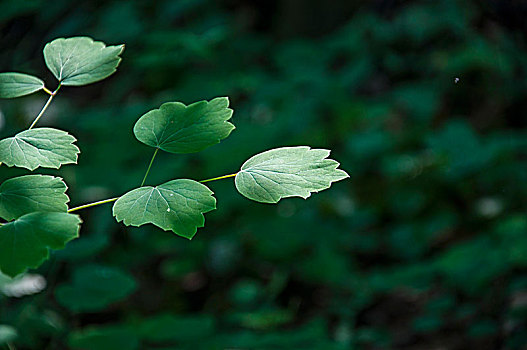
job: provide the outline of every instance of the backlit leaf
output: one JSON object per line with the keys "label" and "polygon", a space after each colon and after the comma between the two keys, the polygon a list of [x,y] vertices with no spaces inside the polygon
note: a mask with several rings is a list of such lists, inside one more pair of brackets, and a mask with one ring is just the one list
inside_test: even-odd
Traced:
{"label": "backlit leaf", "polygon": [[41,79],[27,74],[12,72],[8,72],[4,73],[0,73],[0,98],[13,98],[28,95],[43,89],[44,83]]}
{"label": "backlit leaf", "polygon": [[170,230],[183,237],[190,239],[195,235],[198,227],[203,227],[205,222],[203,214],[216,209],[216,201],[211,190],[204,185],[190,179],[176,179],[155,187],[147,186],[135,189],[127,193],[115,202],[113,209],[113,214],[118,222],[123,221],[124,225],[140,226],[144,224],[151,223],[165,230]]}
{"label": "backlit leaf", "polygon": [[99,81],[109,76],[114,73],[121,60],[119,56],[124,49],[124,45],[110,46],[107,47],[103,42],[95,41],[88,37],[73,37],[71,38],[58,38],[47,44],[44,48],[44,57],[47,66],[62,85],[73,86],[81,86]]}
{"label": "backlit leaf", "polygon": [[44,212],[67,212],[69,199],[65,192],[67,187],[61,178],[45,175],[27,175],[6,180],[0,186],[0,217],[9,221],[29,213],[37,211]]}
{"label": "backlit leaf", "polygon": [[265,203],[275,203],[284,198],[297,196],[306,199],[314,192],[318,192],[330,187],[331,183],[350,177],[345,171],[338,169],[339,163],[331,159],[325,159],[330,155],[330,150],[320,149],[311,149],[305,145],[297,147],[284,147],[267,151],[254,156],[245,162],[236,176],[235,181],[236,187],[241,194],[250,199]]}
{"label": "backlit leaf", "polygon": [[48,258],[50,249],[62,249],[68,241],[78,237],[79,225],[81,222],[80,218],[76,215],[65,213],[54,213],[34,212],[29,214],[24,215],[13,221],[0,226],[0,270],[7,275],[13,277],[23,272],[29,268],[37,268]]}
{"label": "backlit leaf", "polygon": [[227,97],[221,97],[208,101],[200,101],[187,106],[179,102],[171,102],[163,104],[160,108],[147,112],[137,121],[134,127],[134,134],[138,140],[152,147],[159,148],[170,153],[189,153],[198,152],[208,147],[218,143],[229,135],[235,126],[227,121],[232,117],[233,110],[229,108],[229,101]]}
{"label": "backlit leaf", "polygon": [[0,140],[0,161],[8,166],[15,166],[33,170],[39,167],[59,169],[61,165],[67,164],[77,163],[79,148],[73,144],[76,140],[73,136],[64,131],[51,128],[36,128],[23,131],[12,137]]}

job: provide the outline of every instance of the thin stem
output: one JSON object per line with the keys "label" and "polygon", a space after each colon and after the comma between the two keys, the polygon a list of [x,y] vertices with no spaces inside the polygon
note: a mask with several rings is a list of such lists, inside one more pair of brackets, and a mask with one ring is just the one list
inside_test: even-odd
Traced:
{"label": "thin stem", "polygon": [[73,208],[68,210],[68,213],[83,209],[91,207],[108,203],[113,202],[119,199],[121,197],[114,197],[116,198],[112,198],[95,202],[90,203]]}
{"label": "thin stem", "polygon": [[208,179],[199,181],[201,183],[209,182],[212,181],[219,180],[227,178],[234,177],[238,174],[236,173],[232,174],[231,174],[218,177]]}
{"label": "thin stem", "polygon": [[[61,86],[60,82],[58,86],[56,89],[56,90],[51,93],[50,92],[50,96],[40,112],[32,123],[28,129],[28,130],[32,129],[42,116],[47,109],[54,97],[57,93],[59,90]],[[47,92],[49,92],[48,88],[44,90]]]}
{"label": "thin stem", "polygon": [[16,350],[16,349],[13,344],[9,343],[7,343],[7,346],[9,350]]}
{"label": "thin stem", "polygon": [[141,188],[144,184],[149,173],[154,160],[159,149],[160,148],[156,148],[154,153],[152,157],[149,165],[142,181],[140,186]]}
{"label": "thin stem", "polygon": [[48,89],[44,86],[43,88],[43,92],[44,91],[50,95],[53,95],[53,92],[52,91]]}

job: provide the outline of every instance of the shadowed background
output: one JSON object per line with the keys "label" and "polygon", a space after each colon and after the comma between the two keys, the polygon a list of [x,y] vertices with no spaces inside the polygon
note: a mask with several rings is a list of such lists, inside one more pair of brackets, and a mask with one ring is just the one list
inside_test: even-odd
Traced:
{"label": "shadowed background", "polygon": [[[0,71],[17,71],[40,76],[53,89],[56,81],[46,69],[42,55],[44,44],[58,37],[86,35],[109,44],[127,44],[117,73],[104,81],[84,87],[64,87],[38,125],[58,127],[76,136],[81,152],[78,164],[38,172],[62,176],[69,186],[71,206],[117,196],[139,185],[153,151],[133,138],[132,127],[141,115],[167,101],[191,102],[229,95],[237,129],[225,141],[198,154],[176,155],[159,152],[146,184],[155,185],[178,177],[201,179],[234,173],[248,157],[272,147],[299,145],[327,148],[352,177],[309,199],[287,199],[274,206],[250,202],[236,192],[232,179],[209,183],[218,200],[218,209],[206,215],[206,226],[190,241],[153,227],[127,228],[114,222],[110,204],[80,212],[84,221],[79,239],[68,244],[30,277],[48,285],[42,292],[16,297],[0,275],[0,324],[11,326],[0,333],[0,349],[10,339],[17,349],[414,349],[522,349],[527,342],[527,220],[525,213],[527,194],[526,51],[527,7],[523,1],[344,1],[263,1],[235,0],[79,1],[1,0],[0,5]],[[44,93],[0,102],[0,137],[5,138],[27,127],[46,100]],[[1,180],[28,172],[1,166]]]}

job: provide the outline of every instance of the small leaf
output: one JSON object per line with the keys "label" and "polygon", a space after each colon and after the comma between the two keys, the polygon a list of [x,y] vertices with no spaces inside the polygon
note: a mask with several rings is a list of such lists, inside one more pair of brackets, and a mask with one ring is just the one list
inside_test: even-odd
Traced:
{"label": "small leaf", "polygon": [[235,179],[235,184],[238,191],[247,198],[264,203],[275,203],[284,198],[297,196],[306,199],[314,192],[318,192],[330,187],[331,183],[350,177],[345,171],[338,169],[339,163],[331,159],[325,159],[330,155],[330,150],[320,149],[312,149],[306,146],[278,148],[261,153],[252,157],[243,164]]}
{"label": "small leaf", "polygon": [[64,131],[51,128],[35,128],[18,133],[13,137],[0,140],[0,161],[10,167],[13,166],[22,167],[30,170],[34,170],[39,167],[59,169],[61,165],[68,164],[77,163],[79,148],[73,144],[76,140],[73,136]]}
{"label": "small leaf", "polygon": [[0,186],[0,217],[9,221],[29,213],[37,211],[44,212],[66,212],[68,208],[67,204],[69,199],[65,192],[67,187],[61,178],[45,175],[27,175],[6,180]]}
{"label": "small leaf", "polygon": [[0,228],[0,270],[7,275],[13,277],[23,272],[28,268],[38,268],[49,256],[49,249],[63,249],[68,241],[78,237],[79,225],[81,222],[80,218],[76,215],[65,213],[52,213],[34,212],[22,216],[14,221],[4,224]]}
{"label": "small leaf", "polygon": [[190,179],[176,179],[155,187],[146,186],[135,189],[127,193],[115,202],[113,209],[113,214],[118,222],[123,221],[124,225],[140,226],[144,224],[151,223],[165,230],[170,230],[183,237],[190,239],[196,234],[197,228],[204,226],[204,218],[203,214],[216,209],[216,201],[211,190],[204,185]]}
{"label": "small leaf", "polygon": [[47,66],[54,75],[63,85],[70,86],[80,86],[96,82],[104,79],[114,73],[121,60],[119,56],[124,49],[124,45],[112,46],[107,47],[103,42],[95,41],[88,37],[75,37],[71,38],[58,38],[47,44],[44,48],[44,57]]}
{"label": "small leaf", "polygon": [[26,74],[13,72],[8,72],[4,73],[0,73],[0,98],[13,98],[28,95],[38,91],[44,88],[44,82],[40,79],[36,77]]}
{"label": "small leaf", "polygon": [[86,265],[74,271],[73,279],[71,283],[60,285],[56,290],[55,295],[59,303],[68,309],[75,312],[92,311],[104,310],[107,306],[124,299],[132,293],[137,288],[137,284],[132,276],[118,269],[111,267],[95,265]]}
{"label": "small leaf", "polygon": [[227,97],[221,97],[208,101],[200,101],[187,106],[178,102],[171,102],[163,104],[159,109],[155,109],[144,114],[136,123],[134,127],[134,133],[137,139],[149,146],[158,148],[171,153],[189,153],[198,152],[221,141],[227,137],[235,127],[227,121],[232,117],[233,110],[229,108],[229,101]]}

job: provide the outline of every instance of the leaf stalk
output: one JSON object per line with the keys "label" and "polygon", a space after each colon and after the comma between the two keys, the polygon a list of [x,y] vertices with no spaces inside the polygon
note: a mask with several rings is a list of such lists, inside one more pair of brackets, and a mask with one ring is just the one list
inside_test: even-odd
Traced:
{"label": "leaf stalk", "polygon": [[234,177],[238,174],[236,173],[232,174],[231,174],[218,177],[208,179],[199,181],[201,183],[205,183],[207,182],[219,180],[227,178]]}
{"label": "leaf stalk", "polygon": [[43,90],[50,94],[50,96],[38,115],[37,116],[28,129],[29,130],[31,130],[36,124],[43,115],[45,111],[46,111],[54,97],[56,95],[60,88],[61,87],[61,83],[59,83],[59,84],[55,91],[54,91],[50,93],[50,90],[46,88]]}
{"label": "leaf stalk", "polygon": [[156,156],[158,151],[159,151],[159,148],[156,148],[146,172],[140,186],[141,187],[143,186],[149,173],[154,160]]}
{"label": "leaf stalk", "polygon": [[104,204],[108,203],[113,202],[119,199],[121,197],[114,197],[116,198],[105,199],[107,200],[102,200],[86,204],[76,207],[69,209],[68,212],[69,213],[79,210]]}

